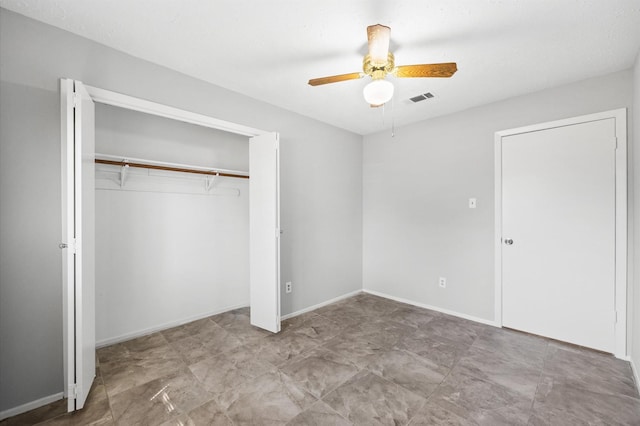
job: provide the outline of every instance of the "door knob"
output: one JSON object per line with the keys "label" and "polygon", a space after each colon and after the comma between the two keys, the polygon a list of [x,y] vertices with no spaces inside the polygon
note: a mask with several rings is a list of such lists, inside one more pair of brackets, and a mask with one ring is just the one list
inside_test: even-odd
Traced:
{"label": "door knob", "polygon": [[506,239],[504,240],[505,244],[510,245],[514,244],[513,243],[513,240],[511,239]]}
{"label": "door knob", "polygon": [[65,243],[61,243],[57,246],[61,249],[64,249],[68,247],[69,246]]}

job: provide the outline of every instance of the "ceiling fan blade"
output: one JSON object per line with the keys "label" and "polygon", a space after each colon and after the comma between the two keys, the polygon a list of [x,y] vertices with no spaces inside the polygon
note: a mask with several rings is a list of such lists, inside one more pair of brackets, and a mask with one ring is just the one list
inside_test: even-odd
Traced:
{"label": "ceiling fan blade", "polygon": [[404,78],[425,77],[436,77],[447,78],[452,76],[457,70],[457,64],[453,62],[451,63],[427,64],[397,66],[394,72],[396,77]]}
{"label": "ceiling fan blade", "polygon": [[357,79],[362,78],[365,74],[358,72],[352,73],[332,76],[313,79],[309,80],[308,84],[312,86],[316,86],[321,85],[338,82]]}

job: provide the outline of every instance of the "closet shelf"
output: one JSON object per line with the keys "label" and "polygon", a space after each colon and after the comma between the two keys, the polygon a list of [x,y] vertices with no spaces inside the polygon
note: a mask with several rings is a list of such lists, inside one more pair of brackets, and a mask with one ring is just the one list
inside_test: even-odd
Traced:
{"label": "closet shelf", "polygon": [[176,163],[163,162],[151,160],[146,160],[137,158],[121,157],[112,155],[95,153],[95,163],[118,166],[131,167],[159,170],[215,176],[249,179],[249,174],[246,172],[233,170],[209,168],[198,166],[188,165]]}

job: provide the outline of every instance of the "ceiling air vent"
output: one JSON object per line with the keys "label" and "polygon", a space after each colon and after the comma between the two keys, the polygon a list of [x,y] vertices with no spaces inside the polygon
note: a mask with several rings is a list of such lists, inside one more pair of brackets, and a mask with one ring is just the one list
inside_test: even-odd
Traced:
{"label": "ceiling air vent", "polygon": [[426,100],[427,99],[433,98],[434,96],[432,93],[428,92],[427,93],[421,94],[417,96],[409,98],[413,103],[415,103]]}

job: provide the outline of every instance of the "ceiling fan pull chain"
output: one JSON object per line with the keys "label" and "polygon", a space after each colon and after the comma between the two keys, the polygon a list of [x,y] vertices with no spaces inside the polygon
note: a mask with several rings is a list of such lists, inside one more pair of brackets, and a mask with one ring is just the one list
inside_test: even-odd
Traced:
{"label": "ceiling fan pull chain", "polygon": [[[387,106],[388,102],[382,105],[383,115],[383,127],[386,126],[386,119],[388,114],[387,113]],[[394,117],[392,116],[391,116],[392,118]]]}
{"label": "ceiling fan pull chain", "polygon": [[391,127],[391,137],[394,138],[395,136],[395,117],[394,110],[395,112],[394,103],[393,97],[391,100],[391,122],[392,120]]}

